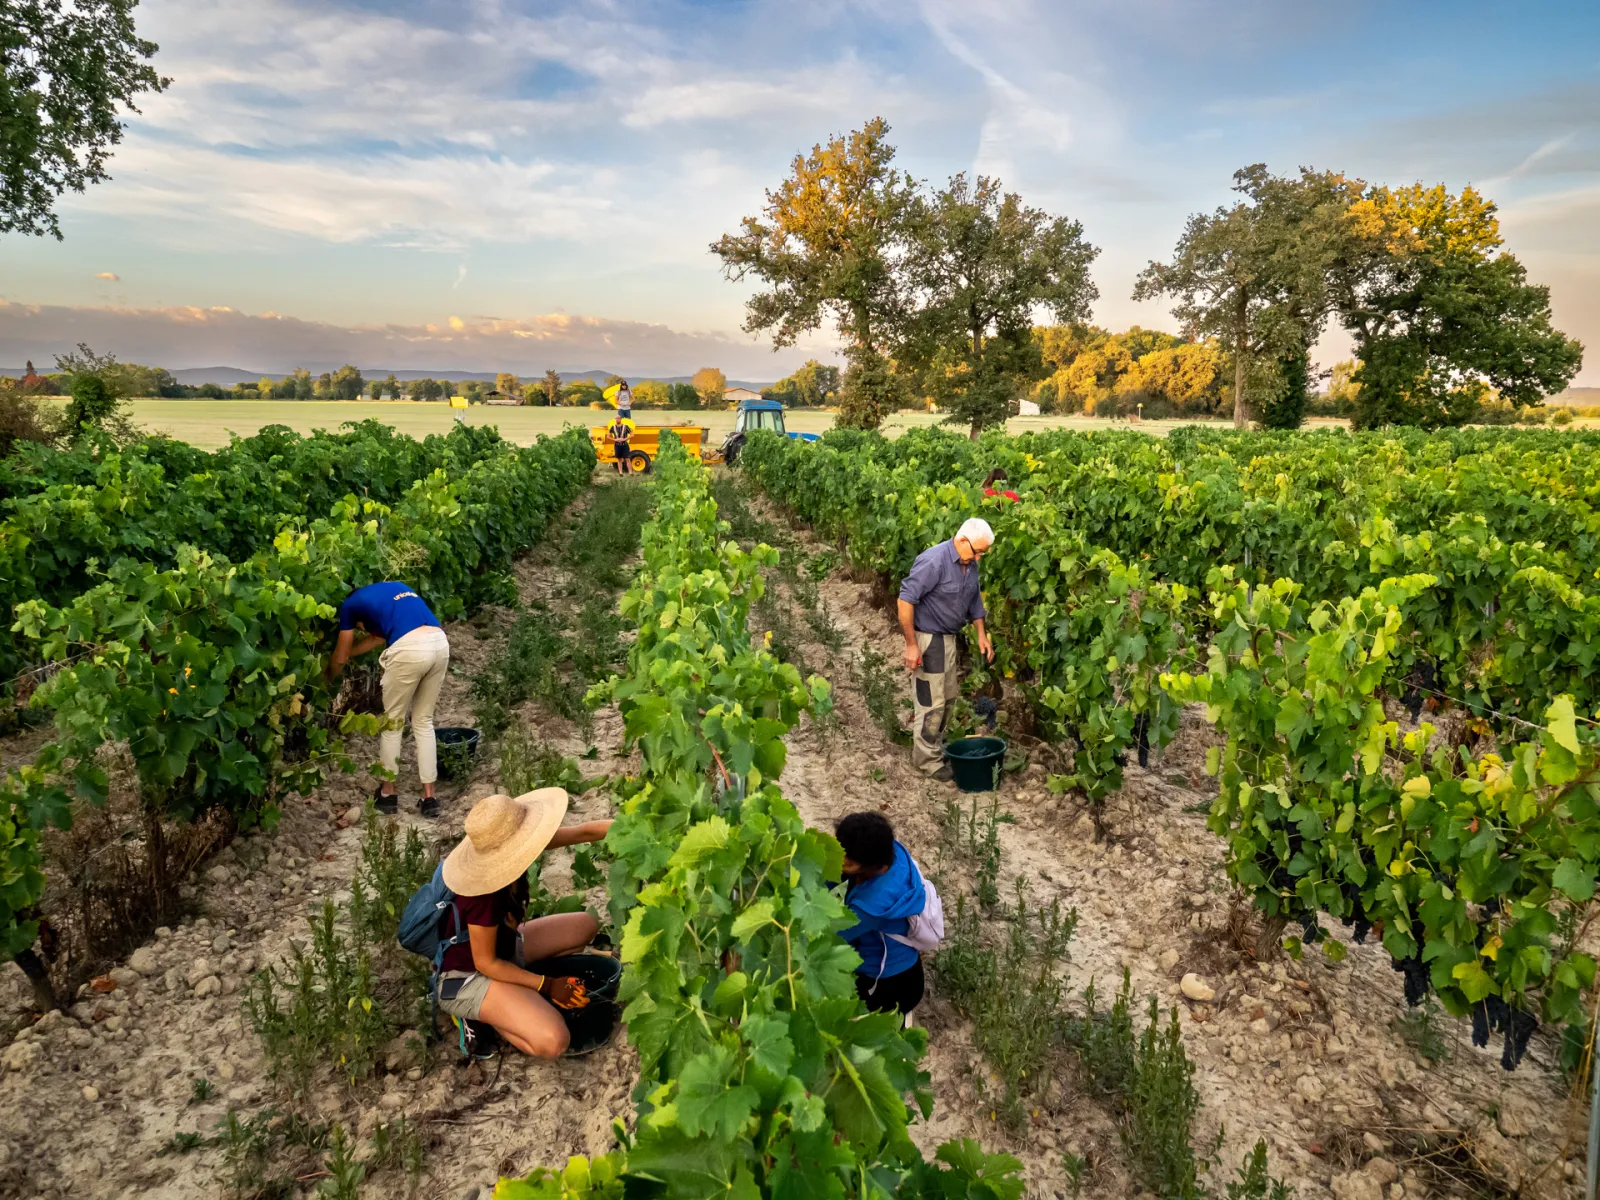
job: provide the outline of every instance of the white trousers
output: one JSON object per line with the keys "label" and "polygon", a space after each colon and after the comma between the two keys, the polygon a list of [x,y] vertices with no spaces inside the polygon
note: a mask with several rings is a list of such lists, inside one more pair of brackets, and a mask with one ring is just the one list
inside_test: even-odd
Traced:
{"label": "white trousers", "polygon": [[391,772],[397,771],[402,744],[404,722],[409,715],[416,744],[418,773],[423,785],[437,780],[437,759],[433,715],[449,663],[449,644],[444,631],[435,625],[413,629],[384,650],[379,660],[382,671],[382,692],[385,714],[393,728],[385,729],[380,736],[380,761]]}

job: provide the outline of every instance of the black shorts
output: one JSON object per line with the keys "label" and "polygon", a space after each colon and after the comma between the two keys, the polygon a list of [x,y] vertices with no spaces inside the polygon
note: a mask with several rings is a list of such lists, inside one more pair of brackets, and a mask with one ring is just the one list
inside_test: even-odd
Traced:
{"label": "black shorts", "polygon": [[619,460],[627,458],[629,454],[629,442],[613,442],[615,457]]}
{"label": "black shorts", "polygon": [[902,1014],[910,1013],[920,1002],[925,992],[925,974],[920,956],[914,966],[898,974],[874,980],[873,976],[859,973],[855,976],[857,990],[869,1011],[876,1012],[898,1011]]}

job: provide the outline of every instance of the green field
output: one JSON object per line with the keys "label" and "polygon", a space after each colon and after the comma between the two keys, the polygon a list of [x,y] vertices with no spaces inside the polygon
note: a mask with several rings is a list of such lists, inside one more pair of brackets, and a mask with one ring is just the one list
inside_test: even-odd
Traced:
{"label": "green field", "polygon": [[[281,424],[306,434],[317,428],[334,429],[344,422],[376,418],[413,437],[446,432],[457,415],[474,425],[496,425],[507,438],[526,445],[542,434],[554,433],[569,425],[603,425],[608,418],[603,412],[565,408],[475,406],[462,411],[437,403],[383,401],[375,402],[176,400],[147,399],[130,402],[131,417],[138,426],[210,449],[227,444],[231,432],[247,437],[269,424]],[[702,426],[715,435],[732,429],[735,412],[637,410],[636,419],[646,425],[681,423]],[[1078,417],[1018,417],[1007,423],[1010,433],[1054,427],[1091,428],[1128,427],[1128,422]],[[835,413],[824,411],[789,412],[786,424],[791,431],[822,432],[834,425]],[[941,421],[939,414],[903,412],[888,418],[885,433]],[[1182,421],[1147,421],[1139,427],[1159,436]],[[1341,423],[1313,420],[1312,425]]]}

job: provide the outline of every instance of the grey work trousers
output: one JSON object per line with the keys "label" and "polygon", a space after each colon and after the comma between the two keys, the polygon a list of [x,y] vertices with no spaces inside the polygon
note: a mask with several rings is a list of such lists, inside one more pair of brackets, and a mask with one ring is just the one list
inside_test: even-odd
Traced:
{"label": "grey work trousers", "polygon": [[949,705],[959,697],[960,689],[957,671],[958,653],[957,635],[951,634],[935,634],[917,631],[917,644],[923,659],[914,674],[915,714],[913,728],[912,765],[923,774],[932,775],[943,765],[944,734],[949,716]]}

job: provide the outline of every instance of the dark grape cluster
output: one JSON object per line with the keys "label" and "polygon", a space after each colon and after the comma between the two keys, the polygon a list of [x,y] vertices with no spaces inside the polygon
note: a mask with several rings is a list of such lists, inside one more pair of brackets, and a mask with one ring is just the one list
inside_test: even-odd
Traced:
{"label": "dark grape cluster", "polygon": [[1147,713],[1140,713],[1135,716],[1134,729],[1134,736],[1137,748],[1137,754],[1138,762],[1141,768],[1147,768],[1149,764],[1149,751],[1148,728],[1149,718]]}
{"label": "dark grape cluster", "polygon": [[1431,980],[1429,967],[1417,955],[1406,959],[1393,959],[1391,965],[1394,970],[1402,972],[1404,979],[1404,989],[1406,1002],[1410,1006],[1415,1007],[1421,1004],[1431,991]]}
{"label": "dark grape cluster", "polygon": [[1321,927],[1316,914],[1305,914],[1300,918],[1303,930],[1303,941],[1308,944],[1318,944],[1324,941],[1327,935],[1325,930]]}
{"label": "dark grape cluster", "polygon": [[1366,916],[1359,897],[1355,897],[1351,915],[1342,917],[1341,921],[1344,926],[1351,930],[1350,937],[1353,944],[1363,944],[1372,927],[1372,923]]}
{"label": "dark grape cluster", "polygon": [[996,728],[998,708],[995,699],[989,696],[978,696],[973,703],[973,709],[975,716],[983,718],[986,729],[992,730]]}
{"label": "dark grape cluster", "polygon": [[1472,1007],[1472,1041],[1477,1047],[1487,1047],[1490,1032],[1503,1031],[1502,1069],[1513,1070],[1520,1064],[1532,1035],[1539,1028],[1539,1021],[1531,1013],[1510,1006],[1500,997],[1491,995]]}
{"label": "dark grape cluster", "polygon": [[1408,711],[1413,722],[1418,719],[1426,697],[1424,693],[1431,693],[1437,689],[1438,683],[1437,669],[1432,661],[1425,659],[1417,663],[1406,680],[1408,687],[1401,700],[1402,705]]}

